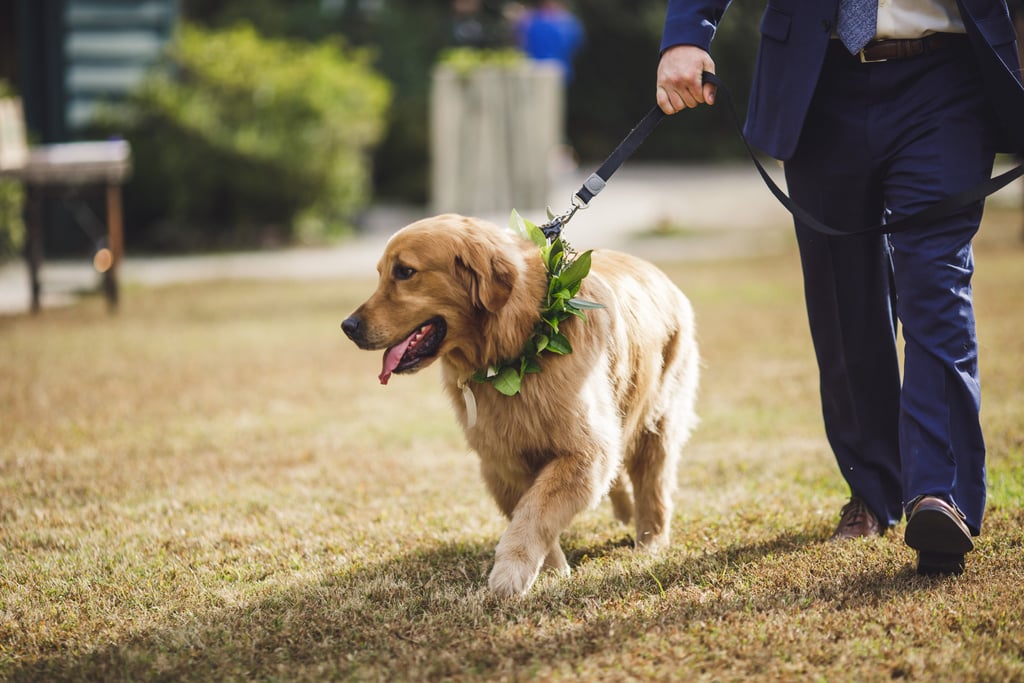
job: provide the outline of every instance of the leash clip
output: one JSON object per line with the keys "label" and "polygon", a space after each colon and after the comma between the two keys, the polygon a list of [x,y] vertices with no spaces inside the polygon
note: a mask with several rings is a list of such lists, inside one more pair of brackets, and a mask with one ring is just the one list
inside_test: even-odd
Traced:
{"label": "leash clip", "polygon": [[549,221],[538,227],[549,241],[550,240],[558,237],[564,226],[571,220],[578,210],[587,208],[588,204],[581,199],[574,193],[571,198],[571,208],[559,215],[554,215],[549,206],[547,210]]}

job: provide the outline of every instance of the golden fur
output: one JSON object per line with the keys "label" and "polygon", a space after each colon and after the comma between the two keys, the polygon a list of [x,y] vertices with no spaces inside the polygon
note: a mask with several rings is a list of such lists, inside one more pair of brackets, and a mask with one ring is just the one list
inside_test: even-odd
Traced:
{"label": "golden fur", "polygon": [[626,254],[597,250],[579,296],[606,306],[587,312],[587,322],[572,318],[562,326],[575,351],[567,356],[543,355],[541,373],[526,375],[519,396],[506,397],[489,385],[472,382],[473,373],[505,359],[517,357],[539,319],[539,305],[546,287],[545,269],[535,245],[484,221],[453,215],[442,215],[417,222],[398,231],[389,241],[378,267],[380,278],[376,291],[343,324],[346,333],[364,349],[394,348],[428,320],[444,319],[447,331],[435,354],[397,372],[414,371],[438,359],[441,363],[443,382],[470,445],[480,457],[482,475],[491,494],[510,522],[498,545],[488,586],[499,596],[520,595],[528,591],[543,566],[567,574],[569,569],[557,537],[576,515],[609,494],[617,517],[626,523],[635,516],[637,547],[656,550],[668,542],[678,456],[696,422],[694,406],[698,377],[698,358],[691,305],[677,287],[656,267]]}

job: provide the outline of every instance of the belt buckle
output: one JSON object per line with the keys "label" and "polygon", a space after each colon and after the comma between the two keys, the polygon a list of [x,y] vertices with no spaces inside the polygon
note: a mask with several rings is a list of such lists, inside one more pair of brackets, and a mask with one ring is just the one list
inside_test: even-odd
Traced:
{"label": "belt buckle", "polygon": [[879,63],[889,61],[889,58],[872,59],[868,59],[865,54],[865,50],[863,48],[857,53],[861,63]]}

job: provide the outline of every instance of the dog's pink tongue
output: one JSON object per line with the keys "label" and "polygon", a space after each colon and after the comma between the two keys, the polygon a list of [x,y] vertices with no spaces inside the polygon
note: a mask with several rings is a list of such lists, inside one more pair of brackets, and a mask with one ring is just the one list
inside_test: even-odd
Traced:
{"label": "dog's pink tongue", "polygon": [[389,348],[384,354],[382,371],[379,376],[380,383],[386,386],[392,373],[399,364],[406,350],[413,339],[413,334],[407,339],[393,347]]}

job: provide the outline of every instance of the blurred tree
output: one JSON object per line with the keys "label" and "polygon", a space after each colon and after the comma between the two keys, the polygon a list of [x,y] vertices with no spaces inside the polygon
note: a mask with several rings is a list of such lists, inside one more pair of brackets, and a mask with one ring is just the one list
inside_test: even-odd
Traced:
{"label": "blurred tree", "polygon": [[[373,48],[375,67],[393,83],[395,99],[388,117],[388,132],[373,156],[376,193],[418,202],[426,201],[429,163],[427,118],[432,70],[441,50],[458,42],[453,36],[454,0],[183,0],[184,13],[189,19],[210,26],[226,27],[243,18],[265,35],[317,40],[340,33],[351,43]],[[603,159],[654,102],[654,82],[667,0],[582,0],[569,5],[585,26],[586,41],[576,60],[576,77],[569,91],[568,138],[580,157],[588,162]],[[640,158],[673,160],[718,158],[736,155],[743,151],[724,113],[703,109],[678,116],[660,127],[653,140],[638,152]],[[743,115],[759,36],[758,27],[764,0],[736,0],[722,25],[712,50],[719,74],[728,84]],[[504,11],[513,4],[504,0],[480,0],[478,13],[483,29],[482,47],[513,44],[510,27],[503,25]]]}
{"label": "blurred tree", "polygon": [[265,38],[243,23],[224,30],[199,29],[187,24],[180,29],[168,55],[171,68],[159,70],[149,76],[124,109],[111,110],[103,127],[122,132],[132,144],[135,170],[131,192],[126,193],[127,210],[139,226],[131,235],[155,245],[186,247],[255,244],[264,241],[318,241],[347,227],[369,199],[368,152],[381,137],[390,96],[388,83],[370,68],[368,55],[344,47],[341,37],[315,44]]}

